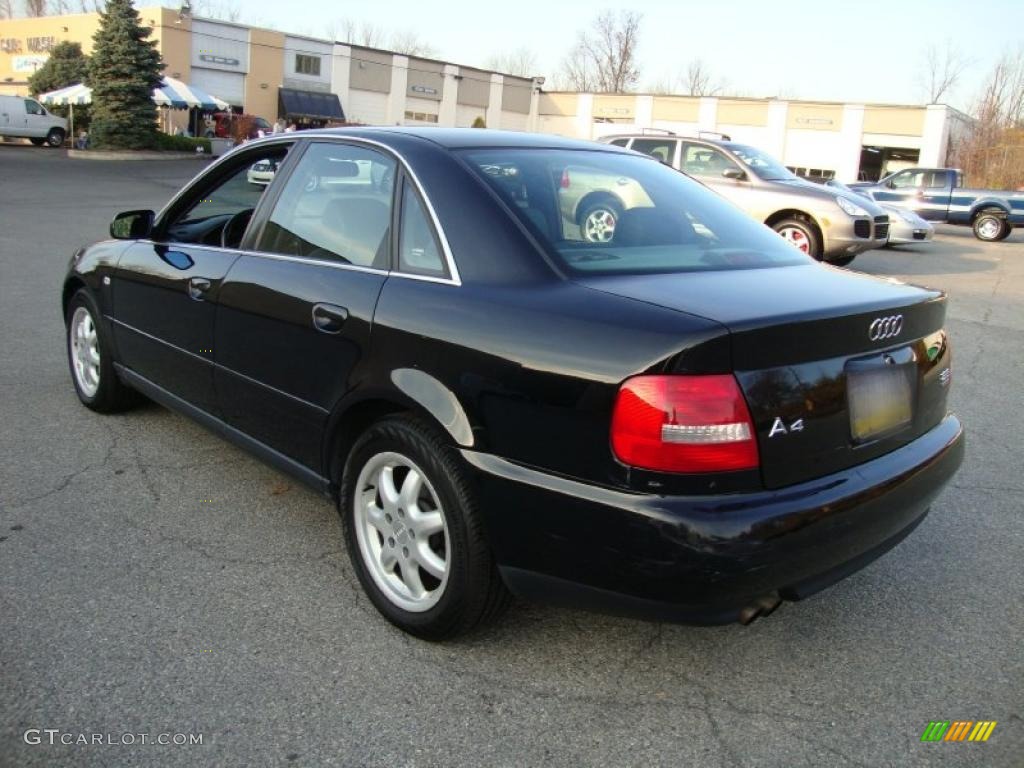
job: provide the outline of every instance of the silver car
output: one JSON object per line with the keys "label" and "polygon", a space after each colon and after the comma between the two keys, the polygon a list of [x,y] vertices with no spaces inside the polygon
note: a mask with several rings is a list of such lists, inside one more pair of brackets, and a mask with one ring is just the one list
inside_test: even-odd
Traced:
{"label": "silver car", "polygon": [[799,178],[769,155],[753,147],[730,141],[662,135],[639,134],[603,137],[602,141],[652,155],[665,163],[698,179],[774,230],[805,253],[837,265],[849,264],[859,252],[885,246],[888,240],[889,216],[876,203],[853,193],[825,188]]}
{"label": "silver car", "polygon": [[[933,225],[913,211],[884,203],[880,203],[881,208],[889,215],[890,223],[888,240],[886,245],[904,245],[931,241],[934,235],[934,229]],[[849,187],[833,179],[821,181],[824,186],[867,197],[865,193],[861,192],[854,188]]]}

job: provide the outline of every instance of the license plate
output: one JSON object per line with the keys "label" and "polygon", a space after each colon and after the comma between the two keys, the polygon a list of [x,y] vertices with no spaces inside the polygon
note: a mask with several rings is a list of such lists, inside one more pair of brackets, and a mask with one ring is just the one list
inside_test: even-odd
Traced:
{"label": "license plate", "polygon": [[909,424],[912,419],[912,399],[911,376],[914,366],[902,365],[885,365],[880,367],[863,370],[848,370],[847,375],[847,396],[852,436],[857,441],[865,441],[899,429]]}

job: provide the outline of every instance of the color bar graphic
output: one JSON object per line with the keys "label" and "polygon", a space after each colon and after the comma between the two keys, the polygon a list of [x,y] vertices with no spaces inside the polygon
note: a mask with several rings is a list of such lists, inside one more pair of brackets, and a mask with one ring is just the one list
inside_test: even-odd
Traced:
{"label": "color bar graphic", "polygon": [[969,741],[974,742],[988,741],[998,721],[930,721],[921,736],[920,741],[925,742],[936,742],[940,741],[955,742]]}

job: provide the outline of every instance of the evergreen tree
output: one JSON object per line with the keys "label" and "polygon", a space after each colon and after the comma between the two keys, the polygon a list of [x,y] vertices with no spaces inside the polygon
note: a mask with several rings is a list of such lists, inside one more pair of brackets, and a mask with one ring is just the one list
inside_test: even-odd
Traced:
{"label": "evergreen tree", "polygon": [[94,146],[137,149],[155,146],[156,122],[156,108],[152,100],[152,89],[160,84],[163,65],[154,41],[147,39],[152,29],[141,24],[139,15],[129,0],[107,0],[105,12],[101,13],[100,26],[94,37],[94,47],[89,66],[89,84],[92,89],[92,111],[91,140]]}
{"label": "evergreen tree", "polygon": [[32,74],[28,81],[30,92],[34,95],[38,95],[87,81],[89,60],[83,52],[79,42],[63,41],[54,46],[46,63]]}

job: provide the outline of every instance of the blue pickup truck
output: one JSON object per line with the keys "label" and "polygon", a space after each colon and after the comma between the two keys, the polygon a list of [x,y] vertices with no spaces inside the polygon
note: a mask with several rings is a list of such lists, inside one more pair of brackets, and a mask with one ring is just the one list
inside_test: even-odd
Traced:
{"label": "blue pickup truck", "polygon": [[976,238],[985,241],[999,241],[1008,237],[1014,226],[1024,225],[1024,192],[1013,192],[963,188],[963,173],[957,169],[909,168],[889,175],[874,183],[855,183],[847,186],[881,203],[911,210],[927,220],[972,227]]}

